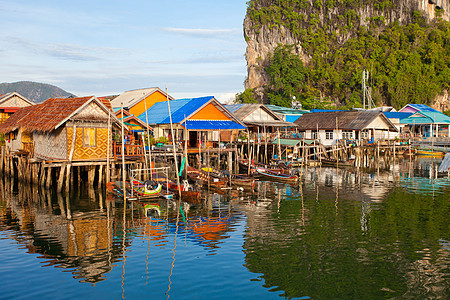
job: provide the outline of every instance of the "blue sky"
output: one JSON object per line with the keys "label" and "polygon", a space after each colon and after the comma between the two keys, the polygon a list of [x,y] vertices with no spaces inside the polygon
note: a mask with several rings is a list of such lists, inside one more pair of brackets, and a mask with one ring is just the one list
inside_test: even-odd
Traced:
{"label": "blue sky", "polygon": [[244,90],[243,84],[246,74],[245,50],[246,46],[243,36],[243,22],[246,10],[246,0],[213,1],[209,0],[123,1],[116,0],[104,1],[39,1],[8,1],[0,0],[1,37],[0,42],[0,82],[33,81],[52,84],[80,96],[87,95],[103,96],[122,93],[127,90],[158,86],[163,89],[167,86],[168,92],[176,98],[196,97],[212,95],[225,103],[235,94]]}

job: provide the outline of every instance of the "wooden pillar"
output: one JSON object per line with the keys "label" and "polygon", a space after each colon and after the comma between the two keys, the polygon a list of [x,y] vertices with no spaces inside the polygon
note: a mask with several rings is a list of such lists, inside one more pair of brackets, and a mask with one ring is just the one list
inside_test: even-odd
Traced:
{"label": "wooden pillar", "polygon": [[50,188],[51,180],[51,167],[47,167],[47,172],[45,185],[46,189],[49,189]]}
{"label": "wooden pillar", "polygon": [[95,171],[96,167],[94,166],[89,166],[88,175],[88,182],[90,187],[93,187],[94,183],[95,175]]}
{"label": "wooden pillar", "polygon": [[58,178],[57,191],[58,193],[62,191],[62,189],[64,181],[64,176],[66,169],[66,163],[63,163],[61,167],[60,168],[59,176]]}
{"label": "wooden pillar", "polygon": [[98,179],[98,188],[100,189],[102,185],[104,176],[103,175],[103,165],[101,165],[99,166]]}

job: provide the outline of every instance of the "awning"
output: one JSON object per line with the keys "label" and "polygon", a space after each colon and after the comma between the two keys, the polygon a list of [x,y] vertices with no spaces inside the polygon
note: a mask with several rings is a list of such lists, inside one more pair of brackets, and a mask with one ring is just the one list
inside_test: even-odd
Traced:
{"label": "awning", "polygon": [[188,120],[180,124],[188,130],[231,130],[235,129],[240,130],[244,130],[247,128],[236,122],[229,120]]}
{"label": "awning", "polygon": [[[296,146],[302,143],[303,142],[308,145],[310,145],[314,143],[314,140],[310,139],[285,139],[281,138],[279,144],[285,146]],[[278,145],[278,139],[275,139],[271,144]]]}
{"label": "awning", "polygon": [[293,123],[289,122],[274,120],[270,120],[264,121],[260,120],[256,121],[257,120],[253,120],[251,121],[244,121],[244,122],[247,126],[252,125],[254,125],[264,127],[297,127],[297,125]]}

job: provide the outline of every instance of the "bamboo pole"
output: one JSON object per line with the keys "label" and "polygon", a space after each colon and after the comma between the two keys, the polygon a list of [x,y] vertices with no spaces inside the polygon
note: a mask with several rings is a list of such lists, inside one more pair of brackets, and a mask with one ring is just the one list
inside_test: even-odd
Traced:
{"label": "bamboo pole", "polygon": [[[152,158],[151,147],[149,130],[148,117],[147,105],[147,101],[145,98],[144,103],[144,105],[146,117],[146,121],[147,129],[146,127],[147,135],[147,142],[149,149],[149,155],[148,160],[149,158],[150,172],[150,179],[151,181],[153,177],[152,174]],[[144,145],[144,151],[145,149],[145,143]]]}
{"label": "bamboo pole", "polygon": [[[122,116],[121,121],[121,139],[122,143],[121,147],[122,171],[122,177],[123,193],[124,207],[126,207],[126,178],[125,159],[125,148],[124,129],[124,124],[123,117],[124,119],[123,108],[123,100],[121,100],[121,112]],[[133,195],[133,189],[132,187],[131,192]]]}
{"label": "bamboo pole", "polygon": [[175,164],[175,170],[177,181],[178,190],[179,194],[179,198],[181,201],[181,190],[179,174],[178,163],[176,153],[175,143],[175,139],[173,130],[172,115],[171,117],[170,103],[167,92],[167,85],[166,88],[166,96],[168,108],[169,117],[171,130],[172,140],[173,149],[173,153]]}
{"label": "bamboo pole", "polygon": [[107,155],[106,174],[106,183],[109,183],[110,181],[110,158],[111,148],[110,150],[111,144],[111,138],[110,134],[111,130],[111,123],[110,125],[111,119],[111,111],[108,111],[108,116],[107,143]]}

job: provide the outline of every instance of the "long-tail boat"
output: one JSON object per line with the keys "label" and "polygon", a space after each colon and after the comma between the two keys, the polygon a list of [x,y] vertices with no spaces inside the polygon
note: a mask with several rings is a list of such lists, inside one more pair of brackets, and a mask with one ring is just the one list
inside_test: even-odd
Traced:
{"label": "long-tail boat", "polygon": [[198,185],[205,186],[209,184],[212,187],[218,188],[222,188],[226,186],[228,182],[228,180],[222,178],[214,177],[212,176],[212,172],[208,175],[209,172],[202,170],[200,170],[190,166],[187,166],[186,169],[188,178],[197,183]]}
{"label": "long-tail boat", "polygon": [[295,182],[300,178],[296,175],[287,174],[280,172],[274,171],[270,169],[259,167],[257,167],[256,170],[257,174],[263,178],[277,181],[290,182]]}

